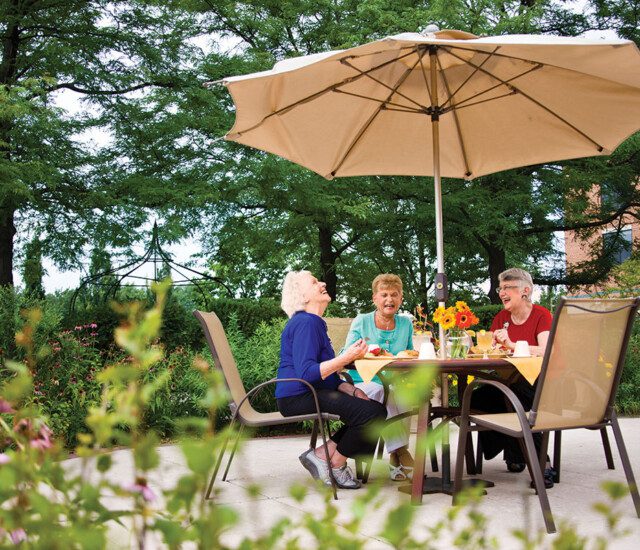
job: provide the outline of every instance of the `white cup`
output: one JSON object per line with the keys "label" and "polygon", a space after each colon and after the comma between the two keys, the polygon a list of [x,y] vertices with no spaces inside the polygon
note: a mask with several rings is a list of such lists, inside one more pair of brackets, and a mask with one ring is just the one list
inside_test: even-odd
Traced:
{"label": "white cup", "polygon": [[513,357],[529,357],[531,356],[528,342],[523,340],[516,341]]}
{"label": "white cup", "polygon": [[419,354],[419,359],[435,359],[436,355],[434,346],[432,342],[424,342],[420,345]]}

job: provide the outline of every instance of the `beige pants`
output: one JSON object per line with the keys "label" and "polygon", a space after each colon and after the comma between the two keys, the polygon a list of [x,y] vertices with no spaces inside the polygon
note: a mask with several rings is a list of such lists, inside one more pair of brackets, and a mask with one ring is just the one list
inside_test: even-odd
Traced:
{"label": "beige pants", "polygon": [[[387,452],[391,453],[404,446],[408,446],[410,429],[410,418],[408,417],[396,422],[394,428],[394,435],[385,441]],[[371,399],[382,403],[384,399],[384,388],[381,384],[374,382],[365,383],[361,382],[354,385],[363,391]],[[394,396],[393,387],[391,385],[386,405],[388,419],[408,411],[409,409],[398,404]]]}

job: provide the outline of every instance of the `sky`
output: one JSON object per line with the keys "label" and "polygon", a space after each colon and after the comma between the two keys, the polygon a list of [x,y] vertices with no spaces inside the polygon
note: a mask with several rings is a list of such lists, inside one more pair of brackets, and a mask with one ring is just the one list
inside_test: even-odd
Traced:
{"label": "sky", "polygon": [[[77,288],[83,273],[79,271],[61,271],[49,260],[45,258],[43,263],[46,273],[43,280],[45,290],[49,293],[69,288]],[[191,239],[171,246],[163,246],[164,250],[171,255],[176,262],[183,264],[187,263],[191,260],[193,255],[199,253],[201,248]],[[62,91],[56,99],[57,105],[72,112],[84,109],[80,104],[75,93],[70,91]],[[616,38],[614,31],[592,31],[583,36],[590,38]],[[577,0],[572,3],[575,10],[581,12],[587,0]],[[17,285],[21,287],[23,283],[18,268],[14,272],[14,278]],[[134,253],[141,256],[146,248],[146,244],[134,247]],[[86,138],[98,143],[104,140],[105,136],[93,135]],[[148,265],[137,274],[151,275],[152,266]],[[194,269],[205,270],[201,261],[199,265],[193,265]],[[559,236],[558,245],[563,248],[563,236]]]}

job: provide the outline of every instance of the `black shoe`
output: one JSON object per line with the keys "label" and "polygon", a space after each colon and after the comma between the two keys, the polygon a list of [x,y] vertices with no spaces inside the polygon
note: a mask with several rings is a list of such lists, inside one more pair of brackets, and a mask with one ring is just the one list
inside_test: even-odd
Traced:
{"label": "black shoe", "polygon": [[512,462],[507,460],[506,463],[508,471],[514,473],[518,473],[522,472],[526,468],[526,464],[525,463],[517,462]]}
{"label": "black shoe", "polygon": [[[543,476],[545,488],[549,489],[554,487],[554,480],[557,473],[554,468],[550,467],[551,468],[545,468]],[[535,488],[535,484],[532,480],[530,484],[531,488]]]}

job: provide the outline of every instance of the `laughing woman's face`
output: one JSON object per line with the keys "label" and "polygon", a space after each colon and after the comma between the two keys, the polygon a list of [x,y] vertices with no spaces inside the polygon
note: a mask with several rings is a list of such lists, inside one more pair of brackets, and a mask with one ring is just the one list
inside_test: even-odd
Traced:
{"label": "laughing woman's face", "polygon": [[379,287],[377,291],[373,296],[373,302],[380,314],[381,314],[387,317],[396,314],[402,302],[402,291],[395,287]]}

